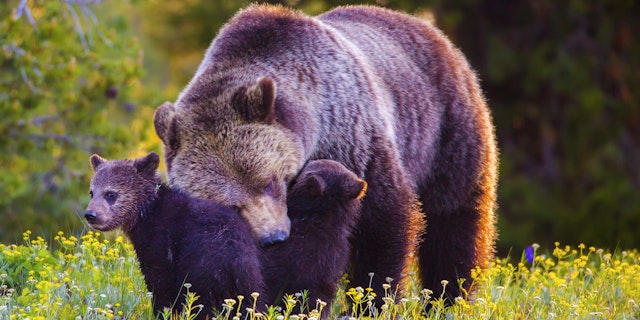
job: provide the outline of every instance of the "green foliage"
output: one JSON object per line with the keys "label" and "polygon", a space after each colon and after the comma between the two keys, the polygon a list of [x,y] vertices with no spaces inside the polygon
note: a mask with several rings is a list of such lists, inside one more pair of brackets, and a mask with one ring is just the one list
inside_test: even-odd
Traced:
{"label": "green foliage", "polygon": [[148,139],[145,129],[150,125],[130,120],[139,114],[135,101],[140,92],[142,54],[135,39],[121,37],[120,33],[127,27],[125,21],[116,17],[98,18],[88,5],[75,5],[83,1],[43,1],[5,1],[0,8],[0,165],[3,171],[0,178],[0,212],[3,221],[0,225],[0,240],[17,240],[20,231],[30,227],[39,233],[50,234],[52,230],[72,230],[81,224],[76,214],[84,211],[89,175],[88,156],[92,153],[123,156],[123,152],[143,139]]}
{"label": "green foliage", "polygon": [[197,66],[202,59],[205,50],[224,23],[238,10],[253,1],[247,0],[235,1],[150,1],[140,5],[140,12],[143,32],[153,43],[154,54],[162,54],[157,66],[152,66],[150,72],[158,77],[171,79],[159,84],[169,87],[171,91],[177,93],[188,81],[193,75]]}
{"label": "green foliage", "polygon": [[[446,306],[440,297],[433,297],[430,290],[420,289],[413,271],[408,274],[406,295],[397,296],[388,283],[384,288],[382,305],[375,309],[371,302],[377,294],[369,288],[349,288],[345,283],[339,291],[329,316],[332,320],[342,314],[354,319],[544,319],[548,318],[571,319],[631,319],[640,316],[640,287],[636,286],[640,273],[640,255],[637,250],[611,252],[582,245],[573,248],[556,243],[550,253],[541,253],[542,249],[534,244],[532,254],[512,264],[509,258],[493,261],[485,268],[476,268],[472,273],[473,286],[477,288],[471,301],[458,298],[452,306]],[[54,237],[55,249],[51,249],[46,241],[40,237],[33,238],[28,230],[23,235],[24,245],[0,245],[0,319],[25,319],[152,319],[151,296],[147,293],[132,246],[119,235],[111,242],[98,233],[89,232],[78,239],[60,232]],[[229,297],[215,314],[217,319],[316,319],[325,306],[323,302],[308,301],[304,293],[286,296],[285,308],[270,307],[264,314],[257,311],[256,300],[259,294],[255,293],[248,297]],[[164,313],[163,319],[190,319],[199,313],[206,312],[198,303],[198,293],[189,292],[184,311],[180,314]],[[294,307],[299,304],[309,306],[303,314],[293,314]],[[254,302],[251,308],[241,309],[243,299]],[[454,284],[443,282],[445,289]]]}

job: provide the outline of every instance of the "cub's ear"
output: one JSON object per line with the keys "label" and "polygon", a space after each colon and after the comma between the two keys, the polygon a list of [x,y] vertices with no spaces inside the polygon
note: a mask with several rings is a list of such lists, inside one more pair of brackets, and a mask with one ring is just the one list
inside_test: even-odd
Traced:
{"label": "cub's ear", "polygon": [[343,185],[345,196],[349,199],[360,199],[364,197],[366,193],[368,185],[366,181],[355,177],[348,177],[344,180]]}
{"label": "cub's ear", "polygon": [[93,170],[95,172],[97,171],[98,167],[107,161],[106,159],[102,158],[98,155],[96,154],[92,154],[94,155],[90,156],[90,163]]}
{"label": "cub's ear", "polygon": [[314,174],[309,174],[311,175],[306,176],[299,186],[300,190],[305,197],[311,198],[315,198],[319,197],[324,194],[327,187],[326,182],[323,178]]}
{"label": "cub's ear", "polygon": [[145,157],[134,160],[134,166],[139,173],[143,175],[150,176],[154,176],[159,165],[159,156],[156,152],[151,152]]}
{"label": "cub's ear", "polygon": [[239,97],[235,103],[238,110],[248,121],[258,121],[268,123],[272,123],[275,119],[275,108],[276,86],[274,82],[269,78],[263,77],[258,80],[256,84],[250,87],[244,92],[244,96]]}
{"label": "cub's ear", "polygon": [[156,109],[154,116],[154,127],[157,134],[167,148],[174,150],[178,148],[178,139],[176,121],[174,116],[175,114],[173,104],[169,102],[164,102],[161,106]]}

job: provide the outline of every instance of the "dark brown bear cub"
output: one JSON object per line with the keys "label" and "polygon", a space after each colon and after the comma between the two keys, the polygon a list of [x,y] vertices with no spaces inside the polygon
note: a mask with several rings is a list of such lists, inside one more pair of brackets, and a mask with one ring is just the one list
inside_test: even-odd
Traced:
{"label": "dark brown bear cub", "polygon": [[200,296],[198,303],[205,305],[199,319],[211,315],[211,310],[221,308],[224,298],[234,298],[238,295],[248,296],[253,292],[262,292],[257,306],[261,309],[266,304],[279,304],[283,294],[308,289],[311,303],[318,299],[330,303],[335,294],[337,281],[346,267],[349,255],[349,236],[358,216],[360,201],[367,184],[337,162],[326,160],[311,161],[294,182],[288,196],[292,226],[291,240],[262,249],[251,234],[250,226],[235,209],[189,196],[162,183],[156,172],[160,157],[153,152],[145,157],[134,160],[105,160],[94,154],[90,159],[94,174],[90,189],[91,200],[84,216],[92,228],[103,231],[121,228],[133,244],[148,288],[154,295],[154,313],[175,306],[175,311],[179,311],[184,301],[184,283],[191,283],[190,290]]}
{"label": "dark brown bear cub", "polygon": [[292,225],[290,238],[286,241],[265,248],[261,258],[266,291],[271,300],[266,301],[271,304],[280,304],[284,293],[292,294],[307,289],[309,290],[309,302],[312,308],[318,299],[330,304],[335,296],[338,280],[342,275],[348,263],[350,255],[349,239],[360,212],[360,201],[356,201],[364,196],[368,184],[339,163],[331,160],[317,160],[308,162],[289,191],[287,204]]}
{"label": "dark brown bear cub", "polygon": [[201,298],[197,302],[205,305],[204,313],[215,307],[219,308],[225,298],[235,298],[239,293],[248,296],[253,292],[262,292],[263,280],[258,259],[258,250],[251,238],[244,235],[251,231],[238,213],[231,209],[211,202],[196,199],[162,184],[156,172],[159,162],[159,155],[152,153],[135,161],[121,160],[107,161],[94,154],[90,159],[95,174],[91,181],[90,194],[92,198],[84,215],[92,228],[103,231],[121,228],[133,243],[147,287],[154,295],[154,310],[156,314],[164,308],[175,305],[179,308],[183,302],[183,283],[191,283],[191,291],[195,291]]}

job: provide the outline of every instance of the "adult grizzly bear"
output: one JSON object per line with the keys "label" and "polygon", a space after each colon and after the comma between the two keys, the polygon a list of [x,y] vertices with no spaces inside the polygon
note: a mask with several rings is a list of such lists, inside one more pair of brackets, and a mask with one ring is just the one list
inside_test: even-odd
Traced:
{"label": "adult grizzly bear", "polygon": [[[497,152],[491,117],[474,73],[461,53],[432,25],[411,16],[371,6],[340,7],[314,18],[280,6],[252,5],[238,13],[223,27],[208,49],[195,75],[174,104],[166,102],[156,112],[154,119],[156,131],[164,143],[170,183],[196,196],[238,207],[250,223],[255,236],[265,242],[282,241],[288,236],[290,224],[285,201],[288,184],[309,159],[335,159],[369,183],[368,195],[363,203],[362,216],[353,241],[351,277],[354,285],[368,286],[370,272],[374,272],[373,287],[379,293],[386,276],[399,280],[418,233],[422,241],[418,250],[423,285],[438,294],[442,290],[441,280],[449,280],[448,296],[460,295],[455,279],[466,278],[469,286],[471,269],[493,257],[496,234],[494,213],[497,177]],[[418,208],[418,200],[426,218],[426,230]]]}
{"label": "adult grizzly bear", "polygon": [[135,160],[106,160],[96,155],[91,156],[90,161],[95,174],[91,181],[90,191],[91,199],[84,216],[92,228],[103,231],[120,228],[133,243],[147,287],[154,295],[153,308],[156,315],[166,307],[180,310],[185,300],[183,282],[191,283],[191,292],[197,293],[204,308],[197,319],[205,319],[213,308],[220,309],[224,299],[261,292],[256,308],[265,312],[265,305],[283,305],[283,295],[308,290],[309,303],[312,307],[318,298],[329,304],[321,316],[327,316],[337,289],[337,284],[348,262],[350,245],[348,239],[358,219],[360,206],[367,184],[339,163],[329,160],[310,161],[292,185],[287,201],[292,223],[291,240],[261,249],[251,234],[249,225],[234,208],[219,205],[210,201],[195,198],[163,184],[156,173],[160,158],[155,152]]}

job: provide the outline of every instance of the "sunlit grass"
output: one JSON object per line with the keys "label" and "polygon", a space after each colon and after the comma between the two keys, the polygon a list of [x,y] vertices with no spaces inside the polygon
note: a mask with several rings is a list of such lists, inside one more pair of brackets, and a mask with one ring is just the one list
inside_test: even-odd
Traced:
{"label": "sunlit grass", "polygon": [[[343,315],[357,319],[449,319],[454,318],[489,319],[640,319],[640,288],[637,284],[640,277],[639,255],[637,250],[618,251],[612,252],[580,244],[574,248],[557,244],[554,248],[540,248],[536,245],[520,259],[506,258],[493,260],[487,268],[474,270],[471,281],[476,289],[470,300],[457,299],[453,306],[445,306],[440,297],[433,297],[431,291],[420,288],[416,279],[410,273],[407,293],[396,298],[390,284],[384,287],[385,292],[375,293],[369,288],[342,286],[330,311],[331,318]],[[88,232],[79,239],[60,233],[54,237],[52,247],[41,237],[33,238],[28,230],[24,235],[23,244],[0,244],[0,319],[152,319],[151,296],[147,291],[132,246],[120,236],[110,241],[98,233]],[[284,309],[272,307],[265,313],[258,313],[255,306],[242,310],[240,300],[256,301],[257,293],[249,297],[229,297],[216,315],[220,319],[306,319],[317,318],[327,304],[320,301],[307,301],[305,294],[287,295]],[[186,300],[188,305],[180,316],[165,312],[164,319],[189,319],[199,312],[208,312],[200,308],[197,295],[191,292]],[[376,308],[372,308],[372,301],[376,294],[382,295],[384,304]],[[305,314],[292,314],[294,306],[305,303]],[[443,282],[444,286],[456,285]]]}

